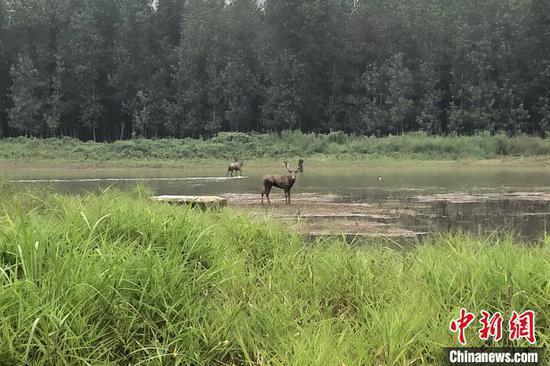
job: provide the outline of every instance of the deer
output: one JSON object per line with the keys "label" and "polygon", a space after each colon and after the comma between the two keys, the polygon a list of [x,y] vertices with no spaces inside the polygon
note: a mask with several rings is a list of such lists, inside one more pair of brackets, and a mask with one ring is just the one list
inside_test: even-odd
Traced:
{"label": "deer", "polygon": [[285,204],[290,205],[290,191],[294,184],[296,180],[296,174],[299,170],[292,170],[288,162],[284,161],[283,160],[283,164],[288,171],[288,175],[279,175],[281,176],[267,175],[262,178],[263,188],[261,202],[263,206],[264,200],[264,195],[266,196],[268,204],[271,204],[269,197],[270,192],[273,187],[277,187],[283,189],[285,196]]}
{"label": "deer", "polygon": [[298,164],[297,171],[301,173],[303,173],[303,164],[304,160],[303,159],[299,159]]}
{"label": "deer", "polygon": [[241,159],[240,161],[236,161],[234,162],[229,164],[226,176],[230,173],[231,173],[231,177],[233,177],[233,172],[240,172],[241,177],[242,175],[242,168],[244,165],[243,161]]}

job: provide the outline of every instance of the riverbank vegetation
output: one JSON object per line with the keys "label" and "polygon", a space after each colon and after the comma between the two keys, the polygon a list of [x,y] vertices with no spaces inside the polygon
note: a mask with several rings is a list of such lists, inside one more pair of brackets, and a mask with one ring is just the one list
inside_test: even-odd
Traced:
{"label": "riverbank vegetation", "polygon": [[232,161],[236,158],[248,160],[278,160],[292,158],[314,158],[318,160],[337,160],[341,161],[390,159],[421,160],[485,159],[540,157],[550,156],[550,140],[525,136],[511,138],[503,135],[482,134],[473,136],[453,136],[441,137],[422,134],[413,134],[380,138],[347,135],[338,131],[328,134],[306,134],[286,131],[281,134],[263,134],[221,133],[210,139],[137,139],[107,143],[83,142],[76,139],[64,138],[37,139],[24,137],[0,139],[0,160],[9,161],[61,161],[89,163],[107,162],[138,162],[142,164],[194,160]]}
{"label": "riverbank vegetation", "polygon": [[543,135],[550,132],[550,18],[550,3],[546,0],[409,0],[300,0],[132,0],[52,0],[0,1],[0,136],[70,136],[86,140],[111,141],[133,137],[188,137],[213,136],[220,131],[263,132],[299,129],[304,132],[328,132],[332,130],[380,136],[416,131],[432,134],[470,134],[482,131]]}
{"label": "riverbank vegetation", "polygon": [[[531,247],[493,238],[480,239],[461,235],[436,237],[419,246],[399,252],[376,244],[352,247],[336,238],[312,243],[276,224],[255,221],[229,210],[207,212],[149,202],[147,190],[138,188],[128,193],[109,191],[81,196],[66,196],[44,191],[21,191],[9,184],[0,188],[0,362],[4,365],[100,364],[165,365],[199,364],[372,365],[439,364],[443,347],[457,345],[457,336],[447,331],[450,320],[457,317],[462,306],[477,314],[482,309],[505,314],[529,309],[535,311],[538,346],[550,347],[550,239]],[[466,331],[469,346],[480,345],[475,324]],[[507,339],[499,345],[512,344]]]}

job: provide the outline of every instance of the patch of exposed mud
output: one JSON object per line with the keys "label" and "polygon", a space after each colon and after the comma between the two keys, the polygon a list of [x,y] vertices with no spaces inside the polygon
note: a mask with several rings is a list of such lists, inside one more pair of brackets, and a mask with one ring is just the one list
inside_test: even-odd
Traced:
{"label": "patch of exposed mud", "polygon": [[224,194],[230,206],[256,217],[267,217],[279,220],[303,233],[312,237],[323,236],[345,236],[349,238],[370,237],[408,240],[421,238],[429,234],[444,231],[466,231],[478,233],[497,232],[511,232],[519,234],[526,238],[540,237],[550,225],[550,192],[487,192],[474,194],[465,192],[418,195],[417,191],[411,190],[411,196],[388,196],[382,199],[363,198],[358,200],[331,194],[301,193],[292,195],[292,205],[285,205],[282,191],[271,195],[271,205],[260,205],[261,196],[257,194]]}
{"label": "patch of exposed mud", "polygon": [[258,194],[228,194],[224,195],[231,207],[248,213],[255,217],[264,216],[275,218],[305,234],[313,237],[333,235],[353,237],[361,237],[414,238],[425,233],[425,232],[403,227],[398,223],[403,216],[416,216],[416,210],[406,207],[399,207],[399,201],[388,201],[382,204],[365,202],[341,203],[341,196],[310,193],[292,194],[292,206],[285,205],[283,195],[271,195],[271,205],[259,203],[261,198]]}

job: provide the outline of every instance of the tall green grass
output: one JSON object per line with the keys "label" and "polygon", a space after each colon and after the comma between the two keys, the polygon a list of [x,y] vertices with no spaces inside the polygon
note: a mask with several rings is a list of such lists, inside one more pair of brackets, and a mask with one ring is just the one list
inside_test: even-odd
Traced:
{"label": "tall green grass", "polygon": [[32,160],[109,161],[134,160],[139,161],[158,161],[192,159],[213,159],[226,160],[235,158],[252,159],[272,159],[316,156],[329,158],[362,159],[382,158],[407,159],[426,159],[495,158],[507,156],[550,156],[550,140],[535,137],[521,136],[512,138],[501,135],[482,134],[473,136],[429,136],[421,134],[412,134],[381,138],[358,136],[351,136],[338,132],[327,134],[306,134],[286,131],[280,135],[268,134],[222,133],[211,139],[173,139],[151,140],[139,139],[106,143],[83,142],[69,138],[35,139],[19,137],[0,140],[0,160]]}
{"label": "tall green grass", "polygon": [[[550,346],[550,239],[533,248],[494,239],[482,240],[460,235],[441,237],[404,253],[376,245],[353,248],[336,239],[311,243],[277,225],[253,221],[230,210],[208,212],[148,202],[148,192],[139,188],[130,193],[108,192],[77,197],[37,191],[21,192],[11,186],[2,186],[0,194],[0,364],[65,365],[79,364],[162,365],[401,365],[440,364],[443,346],[457,345],[456,335],[450,334],[447,326],[463,306],[477,314],[482,309],[505,313],[530,309],[536,311],[538,346]],[[470,345],[480,345],[473,326],[466,332]]]}

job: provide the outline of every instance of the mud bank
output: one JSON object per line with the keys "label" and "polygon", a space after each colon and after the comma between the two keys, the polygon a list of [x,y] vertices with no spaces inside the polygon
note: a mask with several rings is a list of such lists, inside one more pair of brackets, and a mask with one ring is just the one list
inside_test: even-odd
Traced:
{"label": "mud bank", "polygon": [[525,192],[450,193],[420,194],[414,190],[405,190],[396,194],[383,196],[373,199],[363,199],[330,194],[300,193],[292,195],[292,205],[286,206],[282,195],[272,195],[272,205],[261,205],[259,194],[225,194],[229,206],[253,216],[277,219],[311,237],[330,235],[344,236],[352,240],[359,238],[385,238],[398,241],[418,241],[427,235],[443,232],[467,232],[481,234],[507,234],[515,235],[527,241],[539,240],[546,231],[547,223],[550,219],[550,193],[541,191]]}

